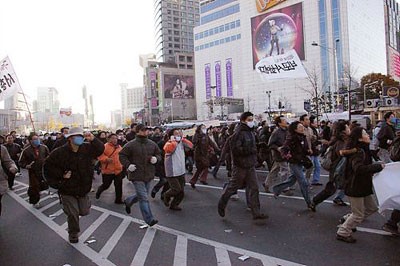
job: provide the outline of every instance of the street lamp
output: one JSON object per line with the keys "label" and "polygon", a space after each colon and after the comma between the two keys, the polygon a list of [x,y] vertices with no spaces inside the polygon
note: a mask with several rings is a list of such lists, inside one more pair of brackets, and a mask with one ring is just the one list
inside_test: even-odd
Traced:
{"label": "street lamp", "polygon": [[335,47],[333,48],[329,48],[319,44],[317,42],[313,41],[311,45],[313,46],[317,46],[325,50],[330,53],[333,57],[334,63],[334,71],[335,83],[334,85],[337,93],[339,94],[338,81],[338,71],[337,52],[337,44],[339,43],[340,39],[335,39]]}

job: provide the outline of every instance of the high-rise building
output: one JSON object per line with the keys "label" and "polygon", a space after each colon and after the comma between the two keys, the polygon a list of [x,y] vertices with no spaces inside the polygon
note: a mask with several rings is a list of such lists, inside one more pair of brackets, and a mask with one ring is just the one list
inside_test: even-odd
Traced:
{"label": "high-rise building", "polygon": [[386,29],[387,58],[387,64],[388,72],[395,80],[400,81],[400,19],[399,4],[397,0],[384,0],[385,23]]}
{"label": "high-rise building", "polygon": [[193,28],[198,24],[200,19],[199,12],[199,0],[155,0],[156,38],[157,60],[167,63],[175,62],[175,54],[180,53],[193,53],[194,49]]}
{"label": "high-rise building", "polygon": [[121,110],[113,110],[115,111],[111,111],[111,126],[113,129],[117,129],[121,128],[123,122],[122,119]]}
{"label": "high-rise building", "polygon": [[[288,0],[282,1],[252,0],[243,1],[235,0],[202,1],[200,8],[200,25],[195,28],[195,51],[196,93],[198,119],[203,119],[219,113],[218,106],[211,108],[207,103],[214,97],[232,97],[244,100],[245,108],[257,114],[273,109],[279,113],[279,102],[291,113],[297,115],[306,112],[304,101],[311,98],[307,88],[312,87],[307,79],[288,79],[263,82],[254,66],[265,57],[280,54],[292,49],[296,51],[306,69],[316,73],[318,89],[325,93],[335,93],[349,84],[345,74],[346,69],[353,72],[353,81],[372,72],[387,74],[384,14],[383,2],[379,0],[322,0],[314,1]],[[346,105],[340,106],[339,101],[335,101],[337,111]],[[353,83],[353,90],[357,85]]]}
{"label": "high-rise building", "polygon": [[129,88],[127,83],[122,83],[121,85],[120,83],[121,91],[121,114],[123,123],[126,119],[128,119],[132,118],[134,113],[142,110],[144,106],[144,88],[142,87],[137,87]]}
{"label": "high-rise building", "polygon": [[41,112],[54,113],[58,113],[60,108],[60,104],[58,96],[58,92],[56,88],[52,87],[39,87],[37,90],[37,110],[35,111]]}

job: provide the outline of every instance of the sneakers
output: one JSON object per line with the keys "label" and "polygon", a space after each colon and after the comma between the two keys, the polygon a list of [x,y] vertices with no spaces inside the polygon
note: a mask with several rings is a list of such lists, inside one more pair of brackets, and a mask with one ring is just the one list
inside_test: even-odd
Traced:
{"label": "sneakers", "polygon": [[337,240],[342,241],[348,243],[355,243],[356,241],[356,239],[351,236],[352,235],[345,237],[346,236],[342,236],[338,234],[337,233],[336,238]]}
{"label": "sneakers", "polygon": [[399,229],[392,226],[388,225],[390,224],[386,224],[382,227],[382,231],[383,230],[390,233],[394,236],[400,237],[398,236],[400,236],[400,232],[397,230]]}
{"label": "sneakers", "polygon": [[333,201],[335,205],[340,206],[347,206],[349,205],[340,199],[334,199]]}
{"label": "sneakers", "polygon": [[69,242],[72,243],[78,243],[79,241],[79,239],[78,234],[74,233],[70,233],[72,234],[69,234]]}
{"label": "sneakers", "polygon": [[131,209],[128,205],[126,201],[124,201],[125,206],[125,210],[127,214],[131,214]]}
{"label": "sneakers", "polygon": [[149,223],[147,224],[151,227],[157,224],[158,222],[159,221],[154,219]]}
{"label": "sneakers", "polygon": [[230,199],[233,201],[238,201],[239,199],[239,195],[237,194],[233,194],[235,195],[232,195]]}

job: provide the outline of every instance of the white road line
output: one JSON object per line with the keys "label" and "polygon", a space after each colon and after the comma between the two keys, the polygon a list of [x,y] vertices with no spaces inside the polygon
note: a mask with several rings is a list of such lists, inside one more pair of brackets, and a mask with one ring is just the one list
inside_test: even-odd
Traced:
{"label": "white road line", "polygon": [[139,247],[131,264],[131,266],[140,266],[144,265],[153,240],[156,232],[156,228],[148,228],[143,238]]}
{"label": "white road line", "polygon": [[80,238],[82,241],[86,241],[94,232],[107,218],[110,215],[107,213],[102,213],[86,230],[81,234]]}
{"label": "white road line", "polygon": [[59,200],[56,200],[46,205],[39,209],[39,211],[43,212],[48,209],[57,204],[58,202],[59,204]]}
{"label": "white road line", "polygon": [[230,266],[231,264],[230,258],[227,250],[226,249],[216,248],[215,247],[215,252],[217,260],[217,265],[222,266]]}
{"label": "white road line", "polygon": [[48,199],[57,197],[54,195],[49,195],[47,196],[46,196],[40,199],[39,203],[38,201],[39,204],[43,202]]}
{"label": "white road line", "polygon": [[[30,212],[37,218],[45,224],[52,230],[55,232],[66,241],[68,241],[68,233],[60,227],[49,218],[42,214],[40,211],[33,208],[30,208],[29,204],[13,193],[9,193],[11,197],[18,202],[26,209]],[[76,249],[91,260],[95,264],[103,266],[116,266],[112,262],[98,256],[98,253],[93,250],[82,242],[76,244],[70,245]]]}
{"label": "white road line", "polygon": [[108,240],[99,253],[102,258],[107,259],[107,258],[111,253],[117,244],[119,240],[127,229],[131,221],[127,219],[124,219],[116,230]]}
{"label": "white road line", "polygon": [[186,266],[187,264],[187,248],[188,242],[187,238],[181,235],[178,235],[177,238],[174,257],[174,262],[173,266]]}
{"label": "white road line", "polygon": [[[247,255],[251,257],[259,259],[259,260],[268,259],[275,262],[274,266],[278,265],[285,266],[289,265],[294,266],[302,266],[302,264],[299,264],[288,261],[270,256],[258,253],[226,244],[221,243],[201,237],[180,231],[170,228],[159,225],[155,225],[154,228],[173,235],[185,237],[187,239],[198,242],[203,244],[221,248],[238,254]],[[114,216],[119,217],[123,219],[128,219],[135,223],[139,224],[143,224],[145,222],[139,219],[116,212],[96,206],[92,206],[92,209],[102,212],[106,212]]]}
{"label": "white road line", "polygon": [[20,197],[24,200],[27,200],[29,197],[29,195],[25,195],[24,197]]}
{"label": "white road line", "polygon": [[[55,219],[56,218],[64,212],[62,208],[61,209],[54,213],[48,216],[52,219]],[[40,212],[40,209],[39,210]]]}
{"label": "white road line", "polygon": [[392,234],[382,230],[372,229],[369,228],[357,227],[357,231],[370,233],[382,235],[387,236],[391,236]]}
{"label": "white road line", "polygon": [[68,222],[63,223],[60,227],[61,228],[65,230],[68,228]]}
{"label": "white road line", "polygon": [[28,187],[24,187],[17,189],[13,191],[11,191],[18,195],[20,195],[26,192],[27,191],[22,192],[23,190],[27,188]]}

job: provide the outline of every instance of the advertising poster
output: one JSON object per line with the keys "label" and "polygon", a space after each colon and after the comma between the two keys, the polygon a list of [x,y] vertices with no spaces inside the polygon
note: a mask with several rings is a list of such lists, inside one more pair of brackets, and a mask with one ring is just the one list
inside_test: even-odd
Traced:
{"label": "advertising poster", "polygon": [[294,49],[301,60],[305,60],[304,38],[303,29],[303,22],[302,3],[283,8],[251,18],[252,41],[253,63],[253,68],[262,58],[283,54],[287,51]]}
{"label": "advertising poster", "polygon": [[227,88],[227,97],[233,97],[233,89],[232,72],[232,59],[227,59],[226,62],[226,70]]}
{"label": "advertising poster", "polygon": [[192,76],[170,75],[164,75],[164,95],[165,99],[193,99],[194,97],[194,77]]}
{"label": "advertising poster", "polygon": [[221,87],[221,63],[222,62],[218,61],[215,63],[215,67],[216,83],[216,97],[220,97],[222,96]]}
{"label": "advertising poster", "polygon": [[205,67],[205,77],[206,97],[207,101],[209,98],[210,100],[212,95],[211,92],[211,83],[210,68],[210,64],[206,64]]}

